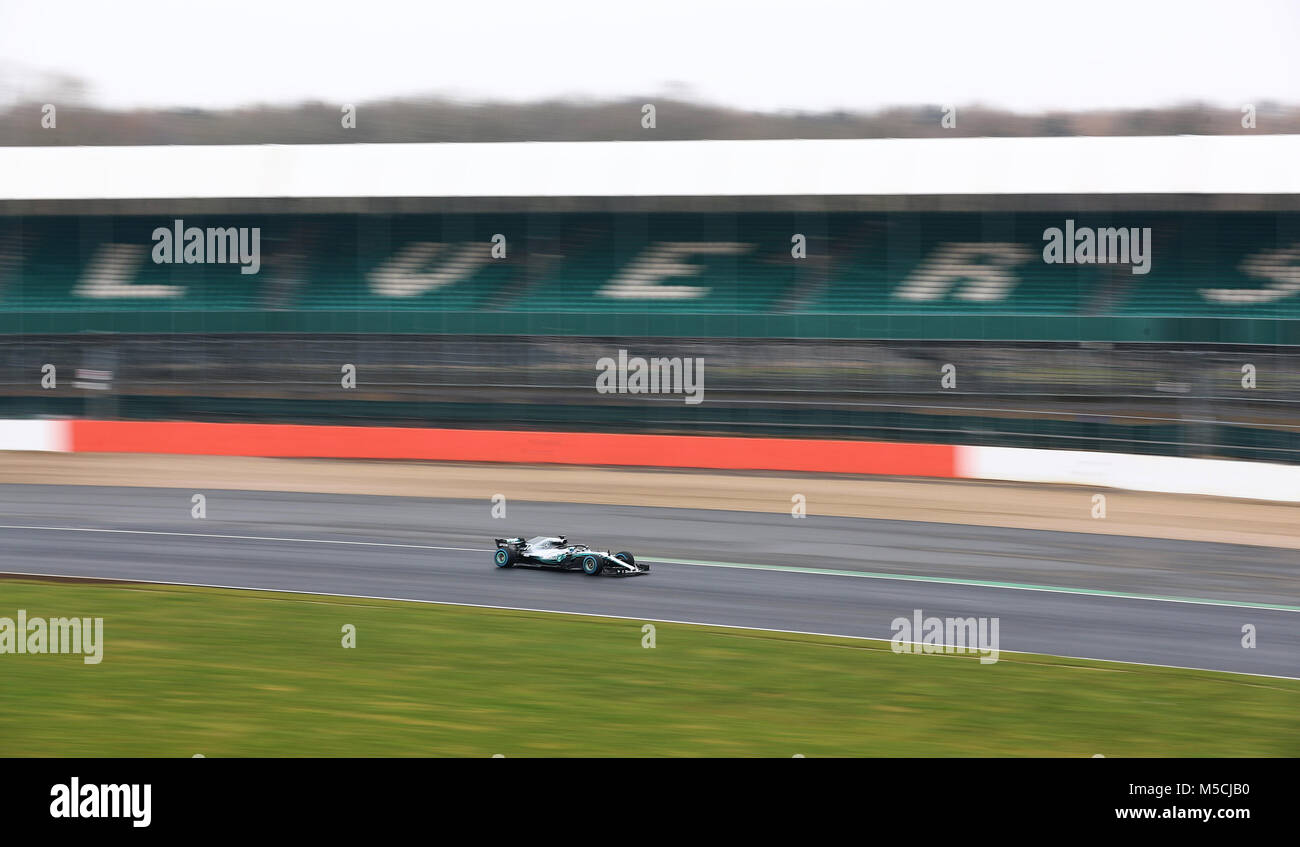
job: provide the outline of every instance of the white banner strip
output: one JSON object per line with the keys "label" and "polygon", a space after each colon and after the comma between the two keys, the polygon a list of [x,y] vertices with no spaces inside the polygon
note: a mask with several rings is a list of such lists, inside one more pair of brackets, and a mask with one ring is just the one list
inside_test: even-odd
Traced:
{"label": "white banner strip", "polygon": [[51,420],[0,420],[0,451],[70,452],[72,448],[71,439],[71,422]]}
{"label": "white banner strip", "polygon": [[0,148],[0,200],[208,198],[802,196],[1073,194],[1300,194],[1300,134],[1209,136],[584,142],[355,144],[107,147],[69,146]]}
{"label": "white banner strip", "polygon": [[1058,450],[963,446],[957,449],[957,475],[962,478],[1043,483],[1059,483],[1167,493],[1213,496],[1286,502],[1300,502],[1300,466],[1257,462]]}

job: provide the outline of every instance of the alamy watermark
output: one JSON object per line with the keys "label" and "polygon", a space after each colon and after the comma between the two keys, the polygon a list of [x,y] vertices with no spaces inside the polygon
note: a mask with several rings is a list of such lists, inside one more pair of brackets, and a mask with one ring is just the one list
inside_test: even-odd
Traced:
{"label": "alamy watermark", "polygon": [[161,227],[154,229],[151,236],[155,244],[151,254],[154,264],[240,264],[240,274],[257,274],[260,269],[260,246],[261,236],[259,227],[185,227],[182,219],[175,219],[171,228]]}
{"label": "alamy watermark", "polygon": [[151,784],[119,784],[81,783],[79,777],[72,777],[68,783],[55,784],[50,790],[51,802],[49,811],[52,818],[85,818],[89,819],[122,818],[131,820],[134,828],[145,828],[151,824]]}
{"label": "alamy watermark", "polygon": [[25,609],[19,609],[15,618],[0,617],[0,654],[82,654],[84,663],[89,665],[100,664],[103,656],[103,618],[52,618],[28,617]]}
{"label": "alamy watermark", "polygon": [[1000,618],[953,618],[923,617],[922,609],[914,609],[912,618],[900,617],[894,619],[891,624],[894,634],[891,638],[891,649],[896,653],[911,653],[980,654],[980,664],[992,664],[998,662]]}
{"label": "alamy watermark", "polygon": [[1130,264],[1131,273],[1142,275],[1151,270],[1152,250],[1151,228],[1076,227],[1074,219],[1066,219],[1064,228],[1050,227],[1044,230],[1042,237],[1046,244],[1042,253],[1044,262],[1050,264]]}
{"label": "alamy watermark", "polygon": [[617,358],[603,357],[597,360],[596,367],[599,373],[596,379],[596,391],[602,394],[685,394],[684,403],[692,405],[701,403],[704,398],[704,363],[699,357],[629,357],[627,350],[619,350]]}

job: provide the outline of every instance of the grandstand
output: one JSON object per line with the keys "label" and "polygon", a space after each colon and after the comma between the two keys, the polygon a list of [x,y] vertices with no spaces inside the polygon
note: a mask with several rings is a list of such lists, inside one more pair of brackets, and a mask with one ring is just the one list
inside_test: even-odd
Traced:
{"label": "grandstand", "polygon": [[[136,150],[18,150],[0,183],[0,409],[8,416],[111,414],[129,417],[377,422],[859,437],[1295,460],[1300,331],[1300,210],[1282,164],[1300,148],[1294,136],[1256,139],[979,139],[924,141],[501,145],[404,145],[380,157],[366,144],[340,149],[184,148],[149,157]],[[707,359],[710,401],[697,410],[657,397],[600,396],[591,391],[595,359],[628,346]],[[153,232],[178,220],[196,228],[257,228],[261,237],[257,274],[234,264],[155,262]],[[1044,233],[1068,220],[1071,226],[1149,230],[1148,265],[1044,262]],[[55,361],[113,373],[111,398],[76,388],[42,389],[31,376]],[[363,389],[337,402],[338,362],[359,362]],[[250,170],[213,186],[203,164],[243,156]],[[957,361],[962,376],[953,389],[938,391],[938,367]],[[1255,388],[1243,388],[1240,367],[1249,360],[1266,374]],[[1232,144],[1233,168],[1201,158]],[[1068,172],[1045,170],[1065,151],[1079,164]],[[725,193],[685,196],[670,193],[685,183]],[[823,167],[784,173],[816,152]]]}
{"label": "grandstand", "polygon": [[[1059,214],[666,214],[615,215],[271,216],[240,218],[240,225],[261,229],[263,255],[259,274],[242,274],[235,264],[154,264],[149,233],[172,222],[162,218],[29,218],[0,220],[5,272],[0,307],[8,331],[87,328],[87,313],[109,313],[90,324],[105,331],[160,331],[214,312],[270,310],[299,314],[303,328],[322,325],[310,313],[333,312],[340,322],[350,313],[403,313],[402,331],[446,331],[446,313],[463,313],[479,331],[583,333],[586,323],[570,324],[547,312],[601,317],[617,335],[628,325],[645,334],[679,335],[672,324],[688,315],[709,334],[725,335],[741,316],[745,335],[762,335],[763,321],[775,318],[774,333],[810,337],[828,334],[847,316],[859,320],[887,316],[919,330],[915,337],[1055,340],[1292,342],[1300,306],[1300,215],[1285,213],[1141,215],[1153,234],[1149,272],[1136,274],[1128,264],[1044,264],[1042,232],[1061,223]],[[1078,225],[1113,226],[1116,216],[1078,216]],[[1162,319],[1157,335],[1125,318]],[[792,257],[792,236],[804,235],[807,258]],[[491,238],[504,235],[504,255],[493,258]],[[190,217],[185,226],[221,225],[221,220]],[[358,328],[384,327],[372,317],[359,317]],[[957,321],[914,320],[936,315]]]}

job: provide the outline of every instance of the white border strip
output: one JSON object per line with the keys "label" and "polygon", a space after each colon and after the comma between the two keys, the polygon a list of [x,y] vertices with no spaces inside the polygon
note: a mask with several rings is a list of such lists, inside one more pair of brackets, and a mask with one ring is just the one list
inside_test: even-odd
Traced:
{"label": "white border strip", "polygon": [[71,424],[67,421],[37,420],[0,420],[0,451],[70,452],[72,448],[71,439]]}
{"label": "white border strip", "polygon": [[543,197],[981,195],[1034,194],[1300,194],[1300,134],[1215,136],[587,142],[61,147],[0,147],[0,200],[378,197]]}
{"label": "white border strip", "polygon": [[964,446],[957,448],[957,476],[967,479],[1069,484],[1165,493],[1300,503],[1300,466],[1258,462],[1059,450]]}

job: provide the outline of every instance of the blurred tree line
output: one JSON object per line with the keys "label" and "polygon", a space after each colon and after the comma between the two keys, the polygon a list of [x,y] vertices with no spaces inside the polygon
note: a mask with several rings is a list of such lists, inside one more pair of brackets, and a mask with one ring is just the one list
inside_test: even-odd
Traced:
{"label": "blurred tree line", "polygon": [[[827,138],[895,138],[1009,136],[1087,136],[1267,134],[1300,133],[1300,106],[1265,102],[1255,103],[1254,129],[1244,127],[1242,109],[1191,103],[1160,108],[1023,114],[977,105],[957,106],[955,128],[942,127],[942,106],[893,107],[871,112],[754,112],[659,97],[601,101],[553,100],[533,103],[467,102],[436,98],[391,100],[355,103],[355,128],[344,128],[343,103],[309,102],[291,105],[260,105],[224,110],[182,109],[109,110],[88,105],[80,95],[61,101],[26,99],[0,107],[0,146],[203,144],[264,144],[644,140]],[[57,110],[55,128],[42,127],[42,102],[53,102]],[[642,105],[655,105],[655,129],[642,128]]]}

